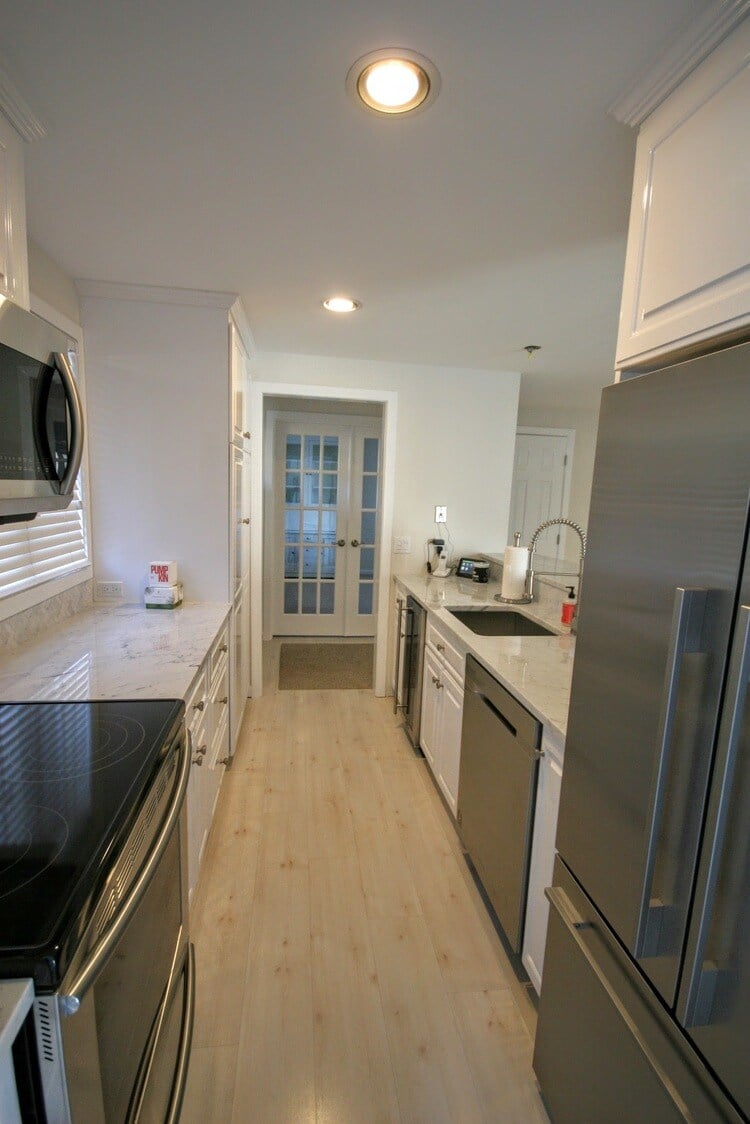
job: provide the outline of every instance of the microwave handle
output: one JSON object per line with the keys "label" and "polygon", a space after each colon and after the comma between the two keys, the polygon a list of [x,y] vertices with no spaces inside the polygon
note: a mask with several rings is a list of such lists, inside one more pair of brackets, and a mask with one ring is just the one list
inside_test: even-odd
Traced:
{"label": "microwave handle", "polygon": [[79,393],[68,358],[63,352],[53,352],[54,365],[61,377],[66,397],[71,420],[71,441],[66,471],[60,483],[60,495],[69,495],[73,493],[75,483],[81,463],[83,452],[84,431],[83,412]]}

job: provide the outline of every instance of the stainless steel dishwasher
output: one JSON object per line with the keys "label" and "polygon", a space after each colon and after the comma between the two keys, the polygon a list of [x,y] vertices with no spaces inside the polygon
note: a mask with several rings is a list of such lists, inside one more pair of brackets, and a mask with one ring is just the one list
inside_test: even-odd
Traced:
{"label": "stainless steel dishwasher", "polygon": [[513,949],[520,955],[523,935],[542,725],[472,657],[468,655],[466,663],[465,695],[463,715],[458,803],[458,827],[464,845]]}

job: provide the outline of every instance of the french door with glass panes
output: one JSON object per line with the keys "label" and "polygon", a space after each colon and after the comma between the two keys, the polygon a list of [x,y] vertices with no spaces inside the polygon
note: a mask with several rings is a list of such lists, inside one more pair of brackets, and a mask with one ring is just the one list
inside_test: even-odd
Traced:
{"label": "french door with glass panes", "polygon": [[343,425],[331,419],[312,417],[308,423],[279,421],[276,428],[275,469],[274,633],[278,635],[374,636],[377,605],[377,554],[379,522],[381,442],[379,425]]}

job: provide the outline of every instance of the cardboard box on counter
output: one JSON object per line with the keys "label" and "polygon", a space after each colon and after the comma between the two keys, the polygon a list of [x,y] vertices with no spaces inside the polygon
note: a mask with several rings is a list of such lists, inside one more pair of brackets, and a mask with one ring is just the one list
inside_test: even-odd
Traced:
{"label": "cardboard box on counter", "polygon": [[150,564],[148,578],[148,584],[149,588],[156,586],[173,586],[178,584],[178,569],[176,561],[155,561]]}
{"label": "cardboard box on counter", "polygon": [[159,584],[147,586],[145,592],[145,606],[151,608],[162,608],[171,609],[179,606],[183,600],[183,584],[178,582],[172,585]]}

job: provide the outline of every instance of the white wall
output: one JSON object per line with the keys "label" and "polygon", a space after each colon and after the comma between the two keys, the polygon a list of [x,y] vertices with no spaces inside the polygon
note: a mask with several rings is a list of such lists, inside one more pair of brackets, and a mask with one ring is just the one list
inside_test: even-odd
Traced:
{"label": "white wall", "polygon": [[518,426],[570,429],[575,430],[575,441],[572,467],[570,499],[568,517],[587,528],[599,414],[599,391],[592,398],[591,409],[578,408],[532,407],[519,406]]}
{"label": "white wall", "polygon": [[426,540],[438,533],[434,525],[434,505],[448,505],[448,523],[456,554],[500,550],[506,545],[520,375],[515,372],[500,372],[273,353],[258,353],[253,372],[259,382],[269,382],[397,391],[398,395],[398,421],[393,535],[412,538],[412,554],[391,556],[395,573],[415,572],[424,565]]}
{"label": "white wall", "polygon": [[29,238],[28,247],[29,287],[32,294],[43,300],[76,324],[80,324],[80,310],[77,292],[74,283],[48,254]]}
{"label": "white wall", "polygon": [[84,297],[81,304],[86,350],[92,507],[94,519],[93,557],[96,579],[124,581],[126,601],[142,601],[147,564],[156,559],[177,560],[187,600],[228,601],[229,455],[228,451],[227,312],[221,309],[183,306],[133,300],[113,300]]}

